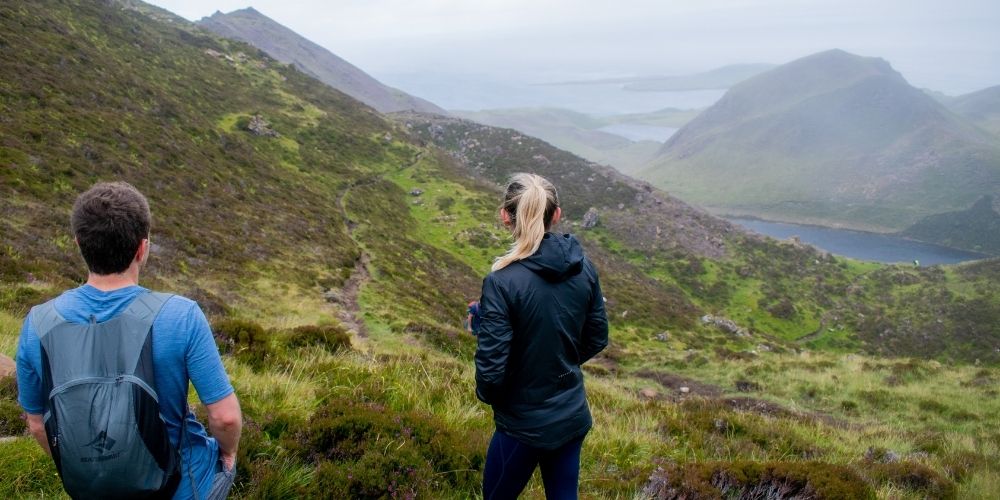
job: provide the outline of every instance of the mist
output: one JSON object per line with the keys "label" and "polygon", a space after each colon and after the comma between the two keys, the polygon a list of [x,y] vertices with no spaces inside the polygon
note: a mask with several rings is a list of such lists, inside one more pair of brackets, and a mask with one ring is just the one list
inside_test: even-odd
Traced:
{"label": "mist", "polygon": [[781,63],[822,50],[838,48],[861,55],[885,58],[915,86],[957,95],[1000,83],[1000,3],[989,0],[970,0],[945,3],[933,1],[866,1],[718,0],[707,2],[666,2],[634,0],[628,2],[551,0],[547,1],[495,0],[471,3],[456,0],[292,1],[261,0],[249,5],[246,0],[157,0],[153,3],[194,21],[219,9],[225,12],[251,6],[325,47],[387,83],[412,91],[418,87],[444,87],[457,79],[523,84],[606,77],[685,74],[737,63]]}

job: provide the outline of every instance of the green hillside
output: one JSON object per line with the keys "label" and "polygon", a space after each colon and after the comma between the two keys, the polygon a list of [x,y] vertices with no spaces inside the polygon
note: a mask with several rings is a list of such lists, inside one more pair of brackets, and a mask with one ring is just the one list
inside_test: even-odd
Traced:
{"label": "green hillside", "polygon": [[[234,496],[241,498],[475,498],[492,425],[489,410],[473,397],[472,338],[459,330],[466,300],[476,296],[490,262],[510,241],[495,221],[501,181],[514,170],[534,170],[552,179],[563,197],[567,231],[577,233],[600,272],[611,318],[612,346],[585,368],[596,425],[584,448],[581,491],[585,498],[669,497],[667,491],[714,496],[776,486],[852,498],[993,498],[1000,490],[997,382],[1000,378],[1000,259],[940,269],[864,264],[748,234],[645,184],[514,131],[439,117],[400,114],[391,119],[242,43],[220,39],[158,10],[132,3],[47,0],[0,4],[0,75],[0,130],[0,352],[11,357],[26,308],[84,280],[84,268],[68,232],[68,211],[76,194],[98,180],[124,179],[148,194],[153,212],[153,253],[142,284],[192,296],[209,315],[246,416]],[[11,498],[56,497],[61,491],[53,466],[23,429],[10,379],[0,380],[0,434],[15,438],[0,441],[0,492]],[[592,207],[599,213],[596,227],[582,227],[583,215]],[[543,497],[537,477],[524,497]]]}
{"label": "green hillside", "polygon": [[1000,144],[995,138],[952,112],[920,90],[913,88],[882,59],[860,57],[841,51],[828,51],[788,63],[735,86],[718,102],[682,128],[665,144],[660,157],[638,175],[688,201],[725,213],[753,215],[774,220],[814,223],[881,231],[901,230],[929,215],[965,209],[980,197],[1000,192]]}
{"label": "green hillside", "polygon": [[1000,210],[996,209],[997,203],[991,196],[984,196],[966,210],[933,215],[925,218],[905,230],[901,234],[918,240],[932,242],[947,246],[969,249],[995,255],[1000,254]]}

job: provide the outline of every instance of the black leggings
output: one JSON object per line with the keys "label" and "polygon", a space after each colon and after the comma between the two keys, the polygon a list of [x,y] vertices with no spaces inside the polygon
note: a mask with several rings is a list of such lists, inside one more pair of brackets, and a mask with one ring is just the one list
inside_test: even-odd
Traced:
{"label": "black leggings", "polygon": [[536,467],[540,466],[547,499],[572,500],[577,499],[580,457],[584,436],[575,439],[554,450],[546,450],[530,447],[497,430],[494,434],[487,453],[484,473],[483,490],[483,500],[497,500],[516,499],[523,490],[530,479]]}

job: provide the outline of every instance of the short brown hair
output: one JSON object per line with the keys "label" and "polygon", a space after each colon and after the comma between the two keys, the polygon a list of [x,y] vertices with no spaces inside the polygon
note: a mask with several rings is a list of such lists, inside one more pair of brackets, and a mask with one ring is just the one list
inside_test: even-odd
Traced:
{"label": "short brown hair", "polygon": [[101,275],[121,273],[129,268],[143,239],[148,238],[151,218],[149,206],[145,197],[133,186],[124,182],[102,182],[94,185],[76,199],[71,216],[71,226],[89,270],[93,273]]}

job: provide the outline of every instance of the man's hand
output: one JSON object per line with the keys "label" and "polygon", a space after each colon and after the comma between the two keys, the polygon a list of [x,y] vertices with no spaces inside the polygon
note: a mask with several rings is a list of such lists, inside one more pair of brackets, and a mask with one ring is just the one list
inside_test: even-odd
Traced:
{"label": "man's hand", "polygon": [[235,464],[236,457],[235,454],[231,455],[220,452],[220,459],[222,460],[223,466],[225,471],[232,471]]}

